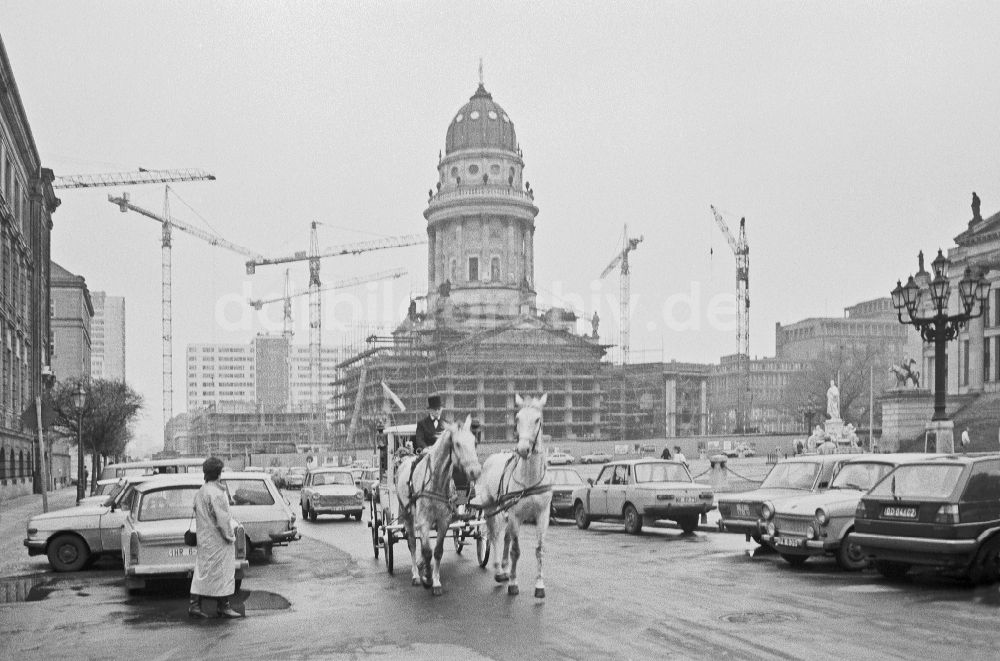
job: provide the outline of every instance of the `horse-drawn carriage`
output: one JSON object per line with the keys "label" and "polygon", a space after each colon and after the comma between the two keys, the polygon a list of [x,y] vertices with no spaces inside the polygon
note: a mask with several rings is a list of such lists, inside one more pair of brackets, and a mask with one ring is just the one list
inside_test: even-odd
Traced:
{"label": "horse-drawn carriage", "polygon": [[[376,558],[383,553],[388,573],[394,572],[394,546],[397,541],[408,539],[404,508],[400,501],[398,490],[401,468],[405,466],[408,471],[415,460],[412,449],[416,431],[415,423],[385,427],[378,436],[375,456],[378,484],[371,489],[369,525],[371,529],[373,551]],[[470,488],[467,480],[457,479],[445,491],[446,497],[432,490],[417,488],[410,496],[407,507],[413,508],[418,498],[446,499],[450,514],[443,534],[452,537],[456,553],[461,553],[467,544],[475,543],[478,563],[484,568],[489,561],[489,545],[483,530],[485,524],[482,509],[470,503]],[[442,535],[442,530],[436,530],[434,535]],[[426,457],[420,461],[430,461]]]}

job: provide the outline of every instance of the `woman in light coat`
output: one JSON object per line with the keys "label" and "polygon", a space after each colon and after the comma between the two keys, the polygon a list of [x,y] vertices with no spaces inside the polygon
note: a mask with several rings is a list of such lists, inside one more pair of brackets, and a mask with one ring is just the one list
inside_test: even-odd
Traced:
{"label": "woman in light coat", "polygon": [[229,497],[226,488],[219,481],[223,465],[222,460],[211,456],[203,464],[205,483],[195,496],[194,504],[197,538],[197,553],[188,612],[191,617],[208,618],[207,614],[202,610],[202,596],[216,599],[218,617],[231,618],[241,617],[240,613],[232,609],[229,599],[235,592],[235,538],[229,506]]}

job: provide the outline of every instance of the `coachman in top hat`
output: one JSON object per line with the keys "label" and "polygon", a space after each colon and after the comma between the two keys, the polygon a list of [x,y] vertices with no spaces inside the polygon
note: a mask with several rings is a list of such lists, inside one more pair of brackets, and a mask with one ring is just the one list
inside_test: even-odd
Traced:
{"label": "coachman in top hat", "polygon": [[426,448],[433,446],[437,439],[439,434],[444,431],[444,423],[442,417],[442,403],[440,395],[431,395],[428,399],[428,415],[419,421],[417,425],[414,447],[414,451],[419,453]]}

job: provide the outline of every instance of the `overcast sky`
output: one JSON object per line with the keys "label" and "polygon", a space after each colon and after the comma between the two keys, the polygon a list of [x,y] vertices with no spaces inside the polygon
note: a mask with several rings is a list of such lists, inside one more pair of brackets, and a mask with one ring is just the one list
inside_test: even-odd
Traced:
{"label": "overcast sky", "polygon": [[[734,259],[708,207],[720,207],[734,232],[745,215],[750,246],[751,354],[774,355],[774,326],[813,316],[841,316],[843,307],[885,294],[915,268],[917,251],[949,246],[971,217],[971,192],[981,195],[984,216],[1000,210],[1000,87],[995,82],[1000,4],[994,2],[622,3],[44,2],[0,1],[0,30],[43,163],[58,174],[198,166],[216,173],[216,182],[176,184],[170,210],[178,218],[270,255],[308,249],[309,221],[319,220],[322,246],[425,231],[424,211],[449,121],[476,89],[480,57],[486,86],[514,122],[538,208],[534,269],[540,302],[570,305],[588,319],[597,309],[605,341],[617,339],[618,278],[596,279],[618,250],[624,225],[645,237],[632,259],[632,359],[712,362],[737,348],[731,315],[710,313],[731,303],[735,285]],[[106,200],[121,189],[63,190],[52,236],[52,259],[86,278],[91,289],[126,296],[128,379],[148,400],[138,437],[149,447],[161,444],[159,225],[134,213],[122,214]],[[184,351],[193,342],[245,342],[262,330],[280,330],[280,305],[261,319],[240,303],[248,286],[256,296],[281,293],[283,269],[271,268],[246,277],[242,257],[178,234],[173,245],[174,412],[185,410]],[[404,265],[410,276],[387,286],[351,290],[369,312],[354,320],[347,299],[325,298],[326,345],[339,341],[334,323],[395,323],[410,296],[426,293],[426,246],[325,261],[324,282]],[[163,186],[131,187],[134,202],[161,212]],[[296,307],[296,341],[307,343],[307,308],[304,296]],[[303,263],[292,269],[293,290],[306,288],[307,268]]]}

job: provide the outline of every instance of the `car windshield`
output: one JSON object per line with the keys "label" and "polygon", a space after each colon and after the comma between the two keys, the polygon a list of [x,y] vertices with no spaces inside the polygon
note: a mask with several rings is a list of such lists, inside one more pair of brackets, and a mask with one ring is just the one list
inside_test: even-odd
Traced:
{"label": "car windshield", "polygon": [[144,494],[139,502],[138,521],[153,521],[171,519],[188,519],[192,516],[194,497],[200,487],[192,485],[151,491]]}
{"label": "car windshield", "polygon": [[112,500],[118,496],[128,483],[124,480],[118,480],[118,481],[100,485],[97,495],[103,495],[108,496],[108,500]]}
{"label": "car windshield", "polygon": [[936,465],[913,465],[901,466],[887,475],[884,479],[873,487],[869,493],[870,496],[891,497],[899,499],[944,498],[952,493],[963,471],[963,466],[952,464],[938,464]]}
{"label": "car windshield", "polygon": [[893,465],[880,462],[852,462],[843,465],[839,472],[831,484],[830,488],[841,489],[851,489],[867,491],[877,482],[892,470]]}
{"label": "car windshield", "polygon": [[233,504],[236,505],[274,505],[274,499],[263,480],[255,479],[226,479],[224,481],[231,495]]}
{"label": "car windshield", "polygon": [[638,483],[651,482],[690,482],[691,480],[683,465],[672,463],[662,462],[664,463],[639,463],[634,466],[635,481]]}
{"label": "car windshield", "polygon": [[819,463],[795,461],[776,464],[762,483],[760,488],[780,488],[810,490],[815,482],[815,478],[821,467]]}
{"label": "car windshield", "polygon": [[312,486],[327,485],[341,485],[354,486],[355,483],[351,474],[344,472],[332,472],[328,473],[315,473],[312,480]]}
{"label": "car windshield", "polygon": [[554,470],[550,472],[553,485],[574,485],[583,484],[583,480],[577,472],[572,470]]}

